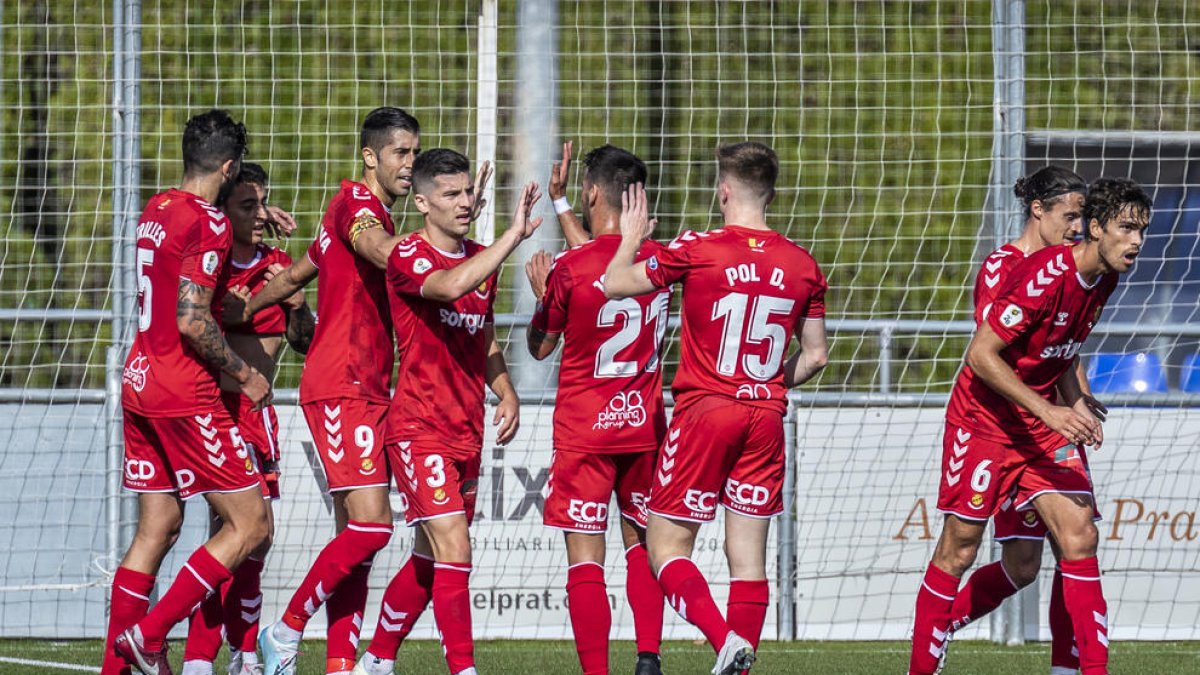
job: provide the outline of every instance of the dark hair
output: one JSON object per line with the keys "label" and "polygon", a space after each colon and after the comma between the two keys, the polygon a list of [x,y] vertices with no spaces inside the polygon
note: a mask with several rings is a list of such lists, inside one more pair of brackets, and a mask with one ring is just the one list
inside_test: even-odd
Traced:
{"label": "dark hair", "polygon": [[1045,207],[1051,207],[1065,195],[1077,192],[1086,195],[1088,187],[1083,178],[1066,168],[1055,165],[1048,165],[1027,176],[1019,178],[1014,185],[1013,192],[1023,202],[1025,218],[1031,217],[1031,206],[1034,201],[1041,201]]}
{"label": "dark hair", "polygon": [[1085,223],[1084,232],[1086,238],[1091,239],[1090,223],[1096,219],[1103,228],[1109,221],[1119,216],[1126,207],[1132,207],[1132,216],[1148,224],[1152,201],[1148,194],[1135,182],[1129,179],[1101,177],[1092,183],[1089,188],[1083,211]]}
{"label": "dark hair", "polygon": [[219,197],[218,205],[221,206],[227,201],[232,193],[232,189],[241,184],[252,184],[261,186],[265,189],[268,183],[268,176],[264,169],[261,165],[256,163],[244,162],[241,166],[239,173],[231,183],[228,190],[223,190]]}
{"label": "dark hair", "polygon": [[185,128],[182,142],[184,170],[187,175],[214,173],[220,169],[222,164],[229,160],[240,161],[247,149],[247,133],[244,124],[234,121],[227,111],[216,109],[189,118]]}
{"label": "dark hair", "polygon": [[629,152],[608,143],[592,150],[584,156],[582,161],[585,168],[587,180],[600,188],[608,205],[619,210],[621,206],[622,195],[630,185],[638,183],[646,184],[648,174],[645,162]]}
{"label": "dark hair", "polygon": [[437,148],[422,153],[415,159],[412,169],[413,190],[424,195],[426,190],[431,188],[434,180],[437,176],[464,173],[469,173],[470,167],[469,160],[459,152],[449,149]]}
{"label": "dark hair", "polygon": [[744,142],[725,145],[718,148],[719,176],[724,177],[729,176],[754,189],[761,198],[768,199],[773,198],[775,185],[779,172],[779,163],[777,155],[770,147],[758,142]]}
{"label": "dark hair", "polygon": [[360,149],[369,147],[373,150],[377,151],[387,144],[395,130],[407,131],[415,135],[420,134],[420,126],[416,118],[400,108],[385,106],[372,110],[364,119],[360,135]]}

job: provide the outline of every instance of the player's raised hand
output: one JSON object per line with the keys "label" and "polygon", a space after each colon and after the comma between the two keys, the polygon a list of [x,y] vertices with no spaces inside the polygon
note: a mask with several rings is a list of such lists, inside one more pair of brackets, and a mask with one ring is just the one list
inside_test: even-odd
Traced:
{"label": "player's raised hand", "polygon": [[562,158],[560,162],[555,162],[552,167],[548,188],[548,195],[551,200],[555,200],[565,197],[569,176],[569,169],[572,155],[573,141],[563,143]]}
{"label": "player's raised hand", "polygon": [[497,404],[493,420],[493,425],[498,427],[497,432],[497,443],[504,446],[514,438],[519,426],[519,401],[514,394],[501,399]]}
{"label": "player's raised hand", "polygon": [[[305,296],[303,290],[300,290],[283,300],[281,304],[290,309],[299,309],[305,302]],[[271,263],[268,267],[264,274],[264,279],[268,282],[277,275],[283,272],[286,268],[278,263]]]}
{"label": "player's raised hand", "polygon": [[227,327],[239,326],[248,322],[251,318],[248,311],[248,305],[252,295],[250,289],[245,286],[234,285],[229,287],[222,301],[222,324]]}
{"label": "player's raised hand", "polygon": [[1054,431],[1064,436],[1072,443],[1097,446],[1097,436],[1101,428],[1100,422],[1093,417],[1086,417],[1071,407],[1059,406],[1052,406],[1042,415],[1042,421]]}
{"label": "player's raised hand", "polygon": [[620,218],[620,227],[623,238],[641,241],[649,237],[653,230],[654,222],[649,218],[647,196],[644,187],[640,182],[629,186],[622,196],[622,212]]}
{"label": "player's raised hand", "polygon": [[519,235],[521,240],[527,239],[541,225],[542,217],[531,218],[530,216],[534,207],[542,196],[538,185],[535,181],[531,181],[525,185],[517,202],[513,220],[509,227],[509,231],[516,231]]}
{"label": "player's raised hand", "polygon": [[479,167],[474,182],[474,190],[475,200],[471,212],[471,220],[474,221],[481,215],[488,202],[484,195],[488,184],[493,174],[492,166],[490,161],[485,160]]}
{"label": "player's raised hand", "polygon": [[250,376],[243,382],[239,384],[241,392],[254,403],[252,410],[257,411],[262,409],[271,403],[272,392],[270,383],[258,370],[250,367]]}
{"label": "player's raised hand", "polygon": [[544,298],[548,277],[553,261],[552,255],[545,251],[537,251],[529,260],[525,266],[527,277],[532,291],[539,302]]}
{"label": "player's raised hand", "polygon": [[283,238],[290,237],[293,232],[297,229],[297,224],[293,215],[283,209],[273,205],[267,205],[265,208],[268,216],[267,227],[269,234],[276,238]]}

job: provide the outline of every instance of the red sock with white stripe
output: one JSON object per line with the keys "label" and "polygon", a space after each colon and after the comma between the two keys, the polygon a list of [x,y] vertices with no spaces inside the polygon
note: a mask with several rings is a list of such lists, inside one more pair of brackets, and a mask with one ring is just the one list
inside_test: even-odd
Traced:
{"label": "red sock with white stripe", "polygon": [[1003,600],[1015,594],[1019,589],[1012,581],[1000,561],[996,561],[980,568],[971,574],[956,595],[951,611],[952,628],[956,630],[984,616],[999,607]]}
{"label": "red sock with white stripe", "polygon": [[205,662],[211,664],[215,659],[222,645],[224,617],[221,595],[230,582],[226,582],[215,592],[206,597],[190,616],[188,631],[183,659],[185,664],[195,661]]}
{"label": "red sock with white stripe", "polygon": [[946,637],[950,624],[951,613],[960,580],[930,563],[917,596],[916,609],[909,670],[909,675],[931,675],[936,669],[945,644]]}
{"label": "red sock with white stripe", "polygon": [[709,641],[715,651],[720,651],[731,628],[726,622],[712,597],[707,581],[692,561],[684,557],[677,557],[667,561],[660,569],[658,579],[668,602],[682,618],[697,626]]}
{"label": "red sock with white stripe", "polygon": [[261,577],[265,562],[252,557],[246,560],[239,566],[225,590],[223,601],[223,611],[226,630],[226,638],[231,648],[248,653],[255,651],[260,617],[262,608]]}
{"label": "red sock with white stripe", "polygon": [[338,586],[327,602],[326,609],[328,622],[327,637],[327,654],[326,673],[348,672],[353,668],[357,655],[357,650],[367,598],[369,577],[372,561],[366,561],[354,567],[349,574]]}
{"label": "red sock with white stripe", "polygon": [[576,649],[584,675],[608,675],[608,642],[612,619],[606,589],[603,566],[595,562],[583,562],[568,567],[566,590]]}
{"label": "red sock with white stripe", "polygon": [[370,523],[350,521],[345,529],[330,541],[320,553],[306,576],[289,602],[282,619],[283,624],[301,633],[312,616],[356,566],[373,558],[376,552],[384,547],[390,539],[392,532],[391,524]]}
{"label": "red sock with white stripe", "polygon": [[432,598],[435,620],[440,633],[450,673],[456,673],[474,666],[472,630],[468,581],[472,567],[470,563],[446,563],[436,562],[434,566],[434,576]]}
{"label": "red sock with white stripe", "polygon": [[654,576],[645,547],[639,543],[626,550],[626,595],[634,620],[636,647],[638,653],[660,653],[665,602],[662,588]]}
{"label": "red sock with white stripe", "polygon": [[730,585],[726,616],[731,630],[749,641],[757,651],[769,603],[769,584],[767,580],[748,580],[732,579]]}
{"label": "red sock with white stripe", "polygon": [[1063,596],[1066,608],[1070,616],[1079,653],[1080,670],[1082,675],[1105,675],[1108,671],[1107,605],[1102,592],[1100,571],[1097,558],[1093,556],[1082,560],[1069,561],[1065,560],[1060,563],[1063,579]]}
{"label": "red sock with white stripe", "polygon": [[1059,672],[1069,672],[1073,675],[1079,670],[1079,653],[1075,646],[1074,631],[1070,615],[1067,611],[1063,595],[1063,580],[1061,568],[1056,566],[1049,603],[1049,626],[1051,633],[1051,661],[1052,671],[1056,668],[1063,669]]}
{"label": "red sock with white stripe", "polygon": [[149,651],[159,651],[167,634],[178,623],[191,614],[195,608],[232,576],[231,572],[202,545],[189,558],[168,590],[143,620],[137,624],[142,634],[144,648]]}
{"label": "red sock with white stripe", "polygon": [[113,653],[113,643],[119,634],[145,617],[150,605],[149,596],[155,584],[155,576],[122,567],[118,567],[114,575],[112,584],[109,621],[101,670],[101,675],[129,675],[131,670],[124,660]]}
{"label": "red sock with white stripe", "polygon": [[385,590],[375,633],[366,653],[378,660],[394,660],[400,646],[432,599],[434,575],[434,563],[432,559],[413,553],[405,564],[393,578]]}

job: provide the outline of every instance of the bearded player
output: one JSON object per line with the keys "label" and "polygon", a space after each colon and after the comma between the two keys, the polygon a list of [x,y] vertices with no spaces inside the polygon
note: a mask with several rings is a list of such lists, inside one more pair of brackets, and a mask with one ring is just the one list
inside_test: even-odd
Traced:
{"label": "bearded player", "polygon": [[[530,353],[540,361],[551,355],[562,338],[564,343],[554,415],[554,451],[543,518],[545,525],[564,531],[568,559],[567,594],[576,647],[584,675],[608,675],[608,640],[612,619],[604,577],[605,537],[610,499],[616,493],[627,565],[626,592],[634,619],[638,657],[634,675],[659,675],[664,596],[651,571],[645,547],[646,500],[654,472],[656,451],[665,437],[666,423],[662,397],[661,348],[668,321],[670,289],[664,289],[634,298],[610,301],[604,296],[603,273],[620,242],[621,198],[630,185],[646,183],[646,165],[633,154],[608,144],[586,154],[581,198],[584,228],[596,238],[559,255],[547,275],[534,260],[527,269],[536,295],[544,287],[526,339]],[[636,258],[643,261],[661,250],[661,245],[649,240],[640,247]],[[570,144],[566,144],[563,165],[569,162]]]}
{"label": "bearded player", "polygon": [[[1009,272],[1029,255],[1049,246],[1075,242],[1082,234],[1082,216],[1087,184],[1081,177],[1063,167],[1047,166],[1017,181],[1013,191],[1024,205],[1026,220],[1022,235],[987,256],[976,279],[974,290],[974,316],[977,326],[982,325]],[[1002,546],[1002,559],[985,565],[969,576],[956,597],[952,612],[951,634],[997,608],[1003,600],[1034,581],[1040,571],[1047,529],[1035,510],[1017,512],[1012,499],[1002,502],[994,518],[994,537]],[[1075,648],[1073,629],[1063,601],[1061,570],[1056,566],[1049,604],[1051,637],[1051,675],[1072,675],[1078,671],[1078,652]],[[1075,407],[1083,415],[1104,419],[1105,409],[1091,397],[1082,365],[1076,356],[1074,370],[1064,375],[1085,387],[1082,396]],[[1052,540],[1052,549],[1057,560],[1062,556]],[[943,475],[943,480],[953,479],[957,474],[952,471]],[[969,518],[975,514],[959,514]]]}
{"label": "bearded player", "polygon": [[[1029,256],[1012,271],[972,341],[947,410],[942,473],[960,471],[961,481],[943,481],[937,507],[948,515],[918,596],[910,673],[933,673],[943,649],[960,578],[975,558],[988,518],[1010,494],[1018,511],[1035,509],[1060,548],[1064,603],[1072,624],[1082,675],[1101,675],[1108,672],[1107,607],[1100,584],[1093,490],[1081,446],[1099,442],[1100,421],[1078,408],[1084,386],[1072,375],[1078,351],[1094,327],[1121,274],[1133,267],[1149,220],[1150,198],[1130,180],[1103,178],[1091,185],[1084,206],[1085,240],[1075,246],[1053,245]],[[957,514],[979,514],[972,519]]]}
{"label": "bearded player", "polygon": [[[765,210],[773,198],[779,163],[774,151],[761,143],[745,142],[719,148],[717,198],[726,226],[707,232],[685,232],[650,258],[640,262],[634,257],[650,231],[644,191],[638,186],[628,192],[621,218],[622,241],[606,271],[605,294],[611,298],[632,297],[681,282],[683,325],[680,366],[673,383],[675,407],[668,434],[660,452],[648,506],[647,542],[650,560],[669,603],[681,616],[699,627],[718,653],[713,674],[726,675],[748,669],[753,662],[770,597],[766,573],[766,545],[770,519],[781,512],[785,454],[783,421],[787,389],[810,379],[828,359],[824,325],[826,281],[810,253],[768,227]],[[718,503],[725,508],[725,548],[731,579],[726,616],[716,606],[705,578],[690,558],[699,526],[714,519]],[[796,335],[801,349],[784,362],[790,335]]]}
{"label": "bearded player", "polygon": [[[244,675],[260,672],[255,647],[262,601],[261,576],[274,528],[272,513],[268,508],[269,538],[235,572],[233,578],[211,594],[191,616],[183,663],[183,675],[210,675],[223,638],[230,644],[229,673]],[[229,219],[232,235],[229,292],[249,297],[293,261],[285,251],[264,242],[265,233],[278,233],[267,204],[267,174],[259,164],[244,163],[230,193],[218,204]],[[252,322],[229,329],[225,336],[233,350],[272,381],[284,340],[297,352],[305,354],[312,339],[315,320],[301,292],[284,302],[257,314]],[[252,402],[241,393],[232,379],[221,377],[222,398],[263,474],[263,498],[279,500],[279,461],[278,418],[272,405],[255,411]],[[214,513],[209,526],[215,531],[222,523]]]}
{"label": "bearded player", "polygon": [[[125,488],[138,494],[138,530],[114,578],[109,630],[115,654],[147,675],[170,674],[165,638],[168,633],[268,539],[267,507],[261,496],[261,476],[220,396],[219,374],[229,375],[256,409],[270,403],[270,385],[265,376],[231,349],[210,309],[215,290],[226,282],[231,239],[227,217],[213,205],[238,175],[246,144],[246,128],[219,109],[189,119],[183,135],[184,178],[179,188],[155,195],[148,203],[137,226],[138,328],[124,369],[122,397],[125,443]],[[148,613],[149,597],[160,564],[176,538],[183,521],[183,500],[202,494],[224,525],[189,557],[174,582]],[[120,670],[118,663],[108,660],[104,670]]]}

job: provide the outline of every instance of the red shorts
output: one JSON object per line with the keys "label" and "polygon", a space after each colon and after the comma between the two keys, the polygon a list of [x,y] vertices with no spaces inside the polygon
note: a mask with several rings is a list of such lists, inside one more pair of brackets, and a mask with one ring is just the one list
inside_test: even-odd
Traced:
{"label": "red shorts", "polygon": [[464,513],[469,524],[474,518],[481,462],[481,451],[455,449],[427,441],[399,441],[388,444],[389,464],[398,486],[407,525],[413,525],[421,521]]}
{"label": "red shorts", "polygon": [[742,516],[768,518],[782,512],[782,489],[785,467],[783,416],[778,411],[739,403],[717,396],[706,396],[676,406],[666,440],[659,455],[647,511],[663,517],[694,522],[706,522],[714,519],[717,503]]}
{"label": "red shorts", "polygon": [[384,437],[387,406],[358,399],[329,399],[302,404],[302,408],[322,462],[329,492],[369,487],[388,486]]}
{"label": "red shorts", "polygon": [[1011,497],[1015,503],[1010,507],[1020,512],[1032,507],[1032,498],[1047,492],[1092,495],[1092,486],[1085,461],[1074,445],[1066,444],[1057,448],[1022,446],[976,437],[968,430],[946,422],[944,436],[943,458],[937,509],[970,520],[986,520],[1000,511],[1001,504]]}
{"label": "red shorts", "polygon": [[1037,511],[1033,509],[1017,511],[1014,499],[1010,498],[1004,500],[993,517],[994,525],[994,539],[998,541],[1005,541],[1015,539],[1021,539],[1044,540],[1048,533],[1048,528],[1041,519]]}
{"label": "red shorts", "polygon": [[239,393],[222,391],[222,400],[240,430],[243,440],[250,448],[263,478],[263,490],[264,498],[279,500],[279,468],[278,419],[274,406],[267,406],[257,412],[253,410],[253,402]]}
{"label": "red shorts", "polygon": [[625,518],[644,528],[646,524],[646,499],[655,467],[656,454],[654,450],[614,454],[556,449],[553,456],[543,514],[543,523],[548,526],[573,532],[603,532],[607,529],[608,509],[612,494],[616,494],[619,512]]}
{"label": "red shorts", "polygon": [[242,440],[238,428],[227,411],[221,408],[201,415],[161,418],[147,417],[128,410],[124,410],[124,487],[132,492],[177,492],[182,499],[209,492],[236,492],[261,486],[261,478],[257,465]]}

